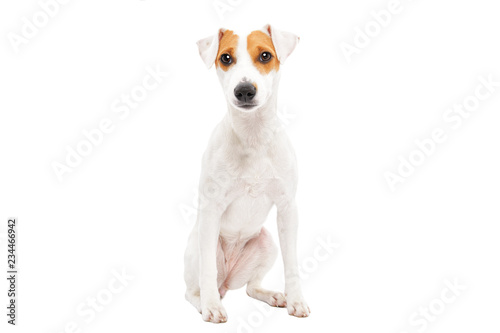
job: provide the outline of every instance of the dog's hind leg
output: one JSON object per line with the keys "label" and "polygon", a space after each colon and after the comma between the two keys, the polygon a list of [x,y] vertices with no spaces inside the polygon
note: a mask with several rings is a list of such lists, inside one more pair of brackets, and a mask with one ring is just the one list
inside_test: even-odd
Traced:
{"label": "dog's hind leg", "polygon": [[224,290],[237,289],[247,284],[247,294],[251,297],[267,303],[272,306],[282,307],[286,306],[286,301],[284,296],[281,292],[270,291],[261,287],[261,282],[265,275],[271,268],[277,256],[277,248],[274,243],[270,234],[263,227],[258,236],[248,241],[245,245],[235,264],[229,269],[225,280],[219,290]]}
{"label": "dog's hind leg", "polygon": [[256,267],[248,281],[246,291],[249,296],[256,299],[267,303],[271,306],[280,307],[286,307],[286,299],[283,293],[262,288],[261,283],[264,277],[268,272],[270,270],[276,259],[278,252],[277,248],[272,239],[271,235],[263,228],[259,237],[259,249],[261,253],[261,261],[260,265]]}

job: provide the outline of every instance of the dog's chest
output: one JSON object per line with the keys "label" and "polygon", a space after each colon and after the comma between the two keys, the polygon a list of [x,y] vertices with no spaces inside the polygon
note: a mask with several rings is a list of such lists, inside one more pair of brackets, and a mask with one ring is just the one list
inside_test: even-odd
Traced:
{"label": "dog's chest", "polygon": [[256,153],[254,152],[240,156],[240,171],[238,176],[240,185],[245,195],[255,198],[268,193],[269,187],[273,180],[277,178],[277,171],[272,158],[263,153]]}
{"label": "dog's chest", "polygon": [[249,196],[255,198],[256,198],[267,193],[268,191],[268,186],[269,186],[271,179],[267,178],[257,175],[256,174],[253,178],[251,177],[244,179],[244,193]]}
{"label": "dog's chest", "polygon": [[257,160],[255,159],[248,163],[243,163],[235,179],[234,188],[236,195],[229,205],[224,215],[223,219],[225,222],[221,228],[221,233],[236,235],[240,237],[253,235],[258,227],[262,225],[266,218],[272,205],[271,195],[273,186],[273,181],[276,176],[272,160],[265,158]]}

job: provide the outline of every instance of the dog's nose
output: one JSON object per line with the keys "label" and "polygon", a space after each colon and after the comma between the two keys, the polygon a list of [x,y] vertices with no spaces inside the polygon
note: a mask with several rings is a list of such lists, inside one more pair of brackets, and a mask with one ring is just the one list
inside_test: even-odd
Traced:
{"label": "dog's nose", "polygon": [[234,94],[237,99],[238,100],[242,102],[248,102],[253,99],[256,94],[256,90],[255,86],[250,83],[246,82],[242,82],[237,85],[234,90]]}

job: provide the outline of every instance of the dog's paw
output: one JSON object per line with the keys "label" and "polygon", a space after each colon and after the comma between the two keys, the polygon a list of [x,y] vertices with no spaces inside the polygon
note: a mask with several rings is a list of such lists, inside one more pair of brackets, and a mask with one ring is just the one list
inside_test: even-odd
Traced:
{"label": "dog's paw", "polygon": [[206,304],[202,306],[202,317],[204,321],[215,323],[223,323],[227,322],[227,315],[225,310],[220,301],[214,301]]}
{"label": "dog's paw", "polygon": [[279,292],[275,292],[270,295],[268,300],[267,303],[272,306],[277,307],[286,307],[287,304],[286,299],[283,293]]}
{"label": "dog's paw", "polygon": [[303,298],[296,298],[288,297],[287,295],[287,306],[288,314],[297,317],[301,318],[308,317],[310,313],[310,310],[308,306]]}

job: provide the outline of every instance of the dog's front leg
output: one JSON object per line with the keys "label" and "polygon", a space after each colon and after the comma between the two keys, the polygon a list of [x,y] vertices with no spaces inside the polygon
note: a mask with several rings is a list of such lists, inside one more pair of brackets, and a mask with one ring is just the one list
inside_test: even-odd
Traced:
{"label": "dog's front leg", "polygon": [[288,314],[298,317],[308,317],[310,310],[306,303],[302,294],[298,269],[297,253],[296,248],[297,240],[298,220],[297,207],[294,199],[283,201],[277,205],[278,214],[277,220],[280,244],[284,264],[285,282],[285,294],[287,305]]}
{"label": "dog's front leg", "polygon": [[200,272],[200,292],[202,315],[203,320],[215,323],[227,322],[227,315],[221,303],[217,283],[217,268],[216,255],[220,226],[220,220],[223,212],[213,207],[207,207],[199,211],[199,228]]}

